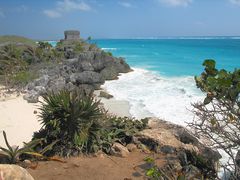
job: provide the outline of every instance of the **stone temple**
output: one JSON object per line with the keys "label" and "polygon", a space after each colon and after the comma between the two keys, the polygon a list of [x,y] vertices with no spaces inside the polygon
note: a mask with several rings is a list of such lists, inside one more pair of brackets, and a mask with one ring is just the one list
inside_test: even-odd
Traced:
{"label": "stone temple", "polygon": [[68,31],[64,31],[65,39],[63,40],[79,40],[80,38],[80,32],[75,30],[66,30]]}

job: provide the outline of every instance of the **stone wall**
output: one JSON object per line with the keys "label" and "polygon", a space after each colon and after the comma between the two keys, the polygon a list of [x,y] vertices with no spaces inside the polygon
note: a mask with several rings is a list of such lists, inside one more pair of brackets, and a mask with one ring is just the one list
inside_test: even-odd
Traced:
{"label": "stone wall", "polygon": [[65,40],[79,40],[80,38],[80,32],[79,31],[69,30],[64,32],[65,38]]}

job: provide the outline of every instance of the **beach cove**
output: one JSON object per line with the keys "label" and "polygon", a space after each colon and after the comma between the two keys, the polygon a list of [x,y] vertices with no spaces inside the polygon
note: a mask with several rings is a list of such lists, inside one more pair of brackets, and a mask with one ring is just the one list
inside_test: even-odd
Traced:
{"label": "beach cove", "polygon": [[[40,67],[38,78],[32,80],[20,91],[9,91],[2,86],[0,106],[3,119],[9,120],[1,122],[1,129],[7,132],[10,142],[21,146],[23,142],[30,141],[33,133],[35,134],[44,131],[45,126],[40,125],[38,120],[41,103],[47,92],[58,92],[65,88],[64,94],[75,90],[73,89],[84,90],[85,94],[93,92],[95,99],[101,101],[101,106],[105,108],[107,114],[106,118],[123,118],[123,122],[131,121],[130,124],[148,120],[148,125],[149,129],[143,130],[135,135],[131,140],[134,144],[130,147],[124,146],[121,144],[111,144],[112,148],[120,149],[120,157],[128,157],[129,152],[132,152],[132,146],[140,151],[139,159],[142,157],[141,152],[148,154],[149,152],[164,154],[177,154],[178,160],[173,164],[180,163],[181,168],[189,165],[181,161],[181,153],[197,152],[202,156],[209,159],[209,152],[211,155],[211,166],[213,174],[215,173],[215,164],[221,156],[219,153],[211,149],[198,139],[185,128],[187,123],[193,118],[190,108],[192,103],[203,100],[203,96],[195,85],[193,76],[191,74],[166,76],[156,71],[152,71],[148,63],[144,64],[150,69],[144,69],[137,67],[132,68],[125,62],[129,60],[119,57],[114,57],[112,53],[119,48],[109,48],[101,47],[101,50],[94,44],[90,44],[85,41],[79,39],[77,31],[65,31],[65,38],[55,48],[49,47],[49,43],[39,42],[39,46],[47,51],[55,51],[64,53],[64,58],[61,62],[57,62],[45,64],[33,64],[33,69]],[[16,131],[28,128],[19,136],[15,137]],[[198,169],[195,173],[193,168],[188,176],[197,175]],[[164,167],[169,164],[161,163],[162,168],[169,173]],[[69,153],[77,153],[75,149],[70,149]],[[6,147],[3,140],[0,142],[2,147]],[[155,58],[156,64],[161,59]],[[142,64],[140,55],[138,63]],[[69,40],[70,37],[74,37],[74,40]],[[111,150],[111,155],[116,150]],[[57,119],[50,119],[51,122]],[[145,142],[147,145],[140,145]],[[26,121],[21,121],[22,117]],[[16,113],[9,113],[12,111]]]}

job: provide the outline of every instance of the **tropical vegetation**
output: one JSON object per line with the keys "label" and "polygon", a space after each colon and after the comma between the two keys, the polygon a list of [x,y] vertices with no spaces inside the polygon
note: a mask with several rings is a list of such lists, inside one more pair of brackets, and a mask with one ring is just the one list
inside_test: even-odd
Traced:
{"label": "tropical vegetation", "polygon": [[61,91],[56,93],[55,92],[51,92],[44,96],[42,104],[40,108],[41,112],[40,117],[42,125],[42,129],[34,134],[34,139],[44,138],[44,142],[37,149],[41,149],[55,141],[60,140],[54,146],[49,154],[50,155],[54,155],[67,156],[76,155],[80,153],[93,153],[101,150],[109,154],[112,144],[116,141],[124,145],[130,143],[134,134],[145,128],[147,123],[144,121],[134,121],[128,118],[123,118],[112,116],[108,116],[104,110],[100,107],[100,102],[95,100],[92,95],[88,95],[82,91],[76,90],[71,92],[64,90]]}
{"label": "tropical vegetation", "polygon": [[204,72],[199,76],[195,78],[196,83],[197,87],[207,94],[203,102],[196,103],[193,105],[195,114],[197,118],[193,122],[188,125],[194,129],[197,135],[211,140],[210,142],[212,147],[217,149],[221,151],[223,155],[226,154],[229,158],[227,164],[221,164],[226,172],[225,174],[230,174],[230,177],[234,179],[240,179],[239,171],[240,165],[240,158],[236,155],[239,154],[240,146],[240,69],[236,69],[231,72],[229,72],[223,69],[220,70],[216,69],[216,61],[209,59],[211,60],[205,60],[203,64],[205,68]]}

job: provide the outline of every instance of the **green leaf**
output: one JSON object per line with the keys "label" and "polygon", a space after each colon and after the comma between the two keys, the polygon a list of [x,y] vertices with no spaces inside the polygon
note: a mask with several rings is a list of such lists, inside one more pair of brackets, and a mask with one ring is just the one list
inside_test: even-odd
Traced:
{"label": "green leaf", "polygon": [[154,159],[150,157],[147,157],[143,160],[148,163],[153,163],[154,161]]}
{"label": "green leaf", "polygon": [[151,168],[147,170],[146,175],[149,177],[153,177],[155,170],[154,168]]}
{"label": "green leaf", "polygon": [[3,131],[3,134],[5,142],[6,145],[11,152],[13,152],[13,150],[11,146],[9,144],[7,138],[6,133],[7,132]]}
{"label": "green leaf", "polygon": [[215,69],[215,66],[216,64],[215,60],[210,59],[206,59],[203,63],[204,64],[201,64],[207,68],[211,69]]}

